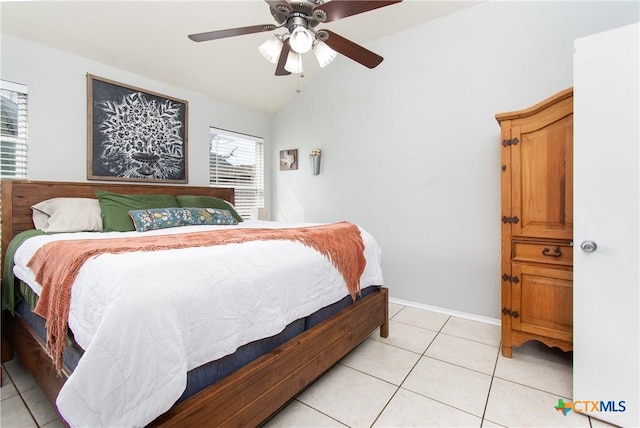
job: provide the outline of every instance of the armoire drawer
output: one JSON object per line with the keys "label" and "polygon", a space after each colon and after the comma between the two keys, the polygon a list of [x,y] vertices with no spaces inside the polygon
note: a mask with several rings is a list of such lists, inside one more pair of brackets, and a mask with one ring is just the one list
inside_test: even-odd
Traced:
{"label": "armoire drawer", "polygon": [[512,241],[512,260],[517,261],[532,262],[563,265],[573,265],[573,248],[570,244],[566,243],[527,242],[521,241]]}

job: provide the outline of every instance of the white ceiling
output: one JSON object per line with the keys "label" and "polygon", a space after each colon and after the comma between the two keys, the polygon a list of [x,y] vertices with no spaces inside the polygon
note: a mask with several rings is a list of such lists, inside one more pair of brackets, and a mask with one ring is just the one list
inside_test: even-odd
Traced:
{"label": "white ceiling", "polygon": [[[217,1],[22,1],[0,3],[1,31],[6,33],[85,57],[153,79],[208,95],[216,99],[236,104],[267,113],[272,113],[294,96],[299,83],[297,76],[274,76],[275,66],[264,59],[256,48],[273,32],[245,35],[226,39],[197,43],[187,39],[188,34],[261,24],[275,23],[265,2],[261,0]],[[403,2],[319,26],[329,29],[366,47],[371,41],[478,4],[478,1],[456,1],[404,0]],[[314,58],[307,55],[304,61],[305,70],[303,83],[308,83],[316,73],[322,72]],[[352,61],[354,67],[362,67],[364,73],[370,70]],[[386,52],[375,52],[384,57]]]}

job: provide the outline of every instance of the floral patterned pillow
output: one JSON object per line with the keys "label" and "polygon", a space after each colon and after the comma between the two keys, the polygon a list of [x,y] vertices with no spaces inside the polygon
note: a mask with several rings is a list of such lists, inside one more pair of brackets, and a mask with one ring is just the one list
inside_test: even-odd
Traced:
{"label": "floral patterned pillow", "polygon": [[205,208],[188,207],[184,208],[180,208],[185,212],[185,225],[237,225],[238,222],[231,212],[225,209],[211,208]]}
{"label": "floral patterned pillow", "polygon": [[209,208],[163,208],[139,210],[130,210],[129,214],[133,221],[136,231],[142,232],[152,230],[191,225],[234,225],[239,223],[237,221],[228,210]]}

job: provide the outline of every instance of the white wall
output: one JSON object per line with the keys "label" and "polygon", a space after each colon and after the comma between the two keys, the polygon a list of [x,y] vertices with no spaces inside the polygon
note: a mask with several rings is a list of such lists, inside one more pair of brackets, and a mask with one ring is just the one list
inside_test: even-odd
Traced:
{"label": "white wall", "polygon": [[[172,86],[78,56],[8,35],[2,34],[1,46],[2,50],[1,78],[26,85],[29,92],[28,104],[29,128],[28,178],[36,180],[87,181],[87,144],[86,127],[87,105],[86,77],[88,73],[188,101],[188,161],[189,185],[208,185],[209,126],[265,138],[265,164],[271,164],[270,116],[227,103],[221,102],[197,93]],[[270,189],[270,175],[266,180],[265,186]],[[267,204],[271,201],[267,190]]]}
{"label": "white wall", "polygon": [[[366,47],[386,57],[379,67],[371,71],[341,56],[321,72],[289,103],[273,116],[274,151],[297,148],[301,159],[298,171],[279,171],[274,153],[274,217],[281,220],[327,221],[351,220],[360,224],[376,236],[382,248],[385,280],[392,297],[493,318],[500,317],[500,198],[499,193],[500,155],[499,130],[495,113],[523,109],[572,85],[573,39],[639,20],[638,2],[490,2],[374,42]],[[321,174],[311,175],[308,154],[314,147],[323,149]]]}

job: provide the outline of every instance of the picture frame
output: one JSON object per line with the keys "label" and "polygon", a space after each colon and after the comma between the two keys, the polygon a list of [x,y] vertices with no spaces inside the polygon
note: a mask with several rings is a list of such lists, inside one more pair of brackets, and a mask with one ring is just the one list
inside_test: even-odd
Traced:
{"label": "picture frame", "polygon": [[298,170],[298,149],[289,149],[287,150],[281,150],[279,158],[280,170]]}
{"label": "picture frame", "polygon": [[187,160],[188,136],[188,101],[153,92],[93,75],[87,73],[87,179],[94,180],[180,183],[188,183],[188,164]]}

